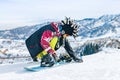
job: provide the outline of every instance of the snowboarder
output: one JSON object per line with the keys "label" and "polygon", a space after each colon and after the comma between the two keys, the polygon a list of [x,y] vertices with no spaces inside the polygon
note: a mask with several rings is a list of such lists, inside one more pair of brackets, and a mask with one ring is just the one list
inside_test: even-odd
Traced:
{"label": "snowboarder", "polygon": [[[71,62],[69,61],[74,60],[76,62],[83,62],[83,60],[77,57],[69,43],[66,37],[71,36],[75,37],[77,36],[78,28],[77,24],[73,23],[75,22],[69,18],[65,18],[65,20],[63,20],[60,22],[59,23],[53,22],[49,24],[42,27],[31,35],[26,41],[26,45],[31,56],[33,60],[33,61],[37,61],[38,58],[42,59],[41,60],[41,66],[49,67],[54,65],[54,63],[60,61],[60,60],[65,58],[67,62]],[[63,45],[69,56],[59,57],[57,56],[55,51],[61,47],[59,46],[62,46]]]}

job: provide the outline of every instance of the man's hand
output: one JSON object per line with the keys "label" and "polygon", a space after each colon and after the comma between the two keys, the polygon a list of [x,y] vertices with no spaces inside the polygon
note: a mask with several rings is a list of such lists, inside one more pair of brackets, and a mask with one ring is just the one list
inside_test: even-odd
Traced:
{"label": "man's hand", "polygon": [[58,56],[57,56],[55,52],[53,55],[52,53],[53,59],[54,57],[55,62],[59,62],[60,60]]}

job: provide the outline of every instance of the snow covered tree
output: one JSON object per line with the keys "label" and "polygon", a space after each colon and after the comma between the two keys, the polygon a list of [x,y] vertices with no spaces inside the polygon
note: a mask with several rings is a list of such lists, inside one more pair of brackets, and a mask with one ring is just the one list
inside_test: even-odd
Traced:
{"label": "snow covered tree", "polygon": [[91,43],[89,43],[84,46],[83,55],[90,55],[96,53],[100,50],[100,46],[97,44]]}

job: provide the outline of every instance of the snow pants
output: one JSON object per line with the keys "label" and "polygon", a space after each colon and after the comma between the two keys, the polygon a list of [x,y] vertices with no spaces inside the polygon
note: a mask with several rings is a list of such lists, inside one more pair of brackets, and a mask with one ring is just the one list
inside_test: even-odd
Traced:
{"label": "snow pants", "polygon": [[[50,42],[50,45],[53,50],[55,50],[55,47],[58,41],[58,37],[54,37]],[[41,58],[45,55],[48,54],[44,49],[42,52],[38,53],[39,54],[35,57],[40,58]]]}

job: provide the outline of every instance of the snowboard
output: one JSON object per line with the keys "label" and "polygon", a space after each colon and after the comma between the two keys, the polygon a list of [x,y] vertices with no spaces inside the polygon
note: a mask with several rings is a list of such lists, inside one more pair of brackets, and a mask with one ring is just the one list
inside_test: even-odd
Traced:
{"label": "snowboard", "polygon": [[68,62],[58,62],[51,67],[41,67],[39,62],[39,64],[37,64],[29,65],[24,67],[25,70],[35,72],[43,70],[52,68],[60,66],[67,64],[73,63],[72,62],[66,63]]}

